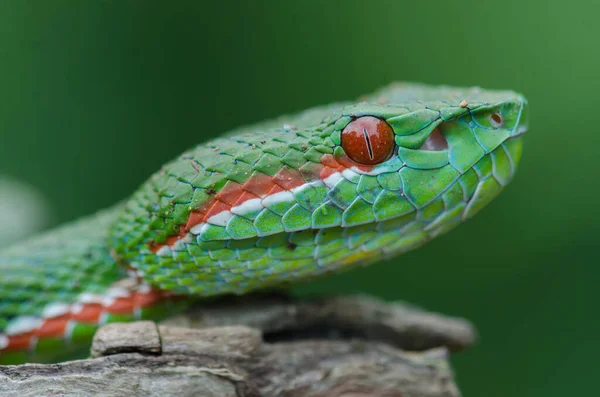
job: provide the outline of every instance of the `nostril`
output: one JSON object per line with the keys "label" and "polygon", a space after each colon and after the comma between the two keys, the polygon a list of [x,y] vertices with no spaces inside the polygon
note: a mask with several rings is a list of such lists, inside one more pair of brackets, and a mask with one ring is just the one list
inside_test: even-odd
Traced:
{"label": "nostril", "polygon": [[448,144],[446,139],[443,135],[437,126],[430,134],[427,139],[420,148],[420,150],[433,151],[440,151],[448,149]]}
{"label": "nostril", "polygon": [[493,128],[498,128],[502,126],[504,122],[503,116],[501,114],[497,113],[491,113],[489,117],[490,124],[491,124]]}

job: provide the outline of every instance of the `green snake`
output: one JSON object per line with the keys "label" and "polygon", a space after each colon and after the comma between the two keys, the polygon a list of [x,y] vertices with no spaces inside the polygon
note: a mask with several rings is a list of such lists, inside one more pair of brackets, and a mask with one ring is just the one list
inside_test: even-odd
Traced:
{"label": "green snake", "polygon": [[127,200],[112,207],[0,251],[0,364],[61,361],[88,347],[96,329],[106,323],[144,319],[159,320],[184,309],[199,298],[228,294],[237,294],[302,281],[373,262],[411,250],[448,231],[489,203],[512,179],[521,156],[523,134],[527,128],[527,100],[515,92],[402,83],[395,83],[359,100],[316,107],[296,114],[242,127],[197,146],[162,167]]}

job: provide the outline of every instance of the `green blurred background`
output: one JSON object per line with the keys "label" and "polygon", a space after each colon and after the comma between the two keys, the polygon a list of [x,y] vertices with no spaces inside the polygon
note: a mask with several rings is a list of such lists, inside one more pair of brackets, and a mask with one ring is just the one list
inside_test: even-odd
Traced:
{"label": "green blurred background", "polygon": [[599,2],[557,0],[480,2],[475,6],[462,2],[384,1],[80,1],[4,1],[0,1],[0,174],[15,177],[38,188],[47,199],[56,223],[76,218],[124,198],[164,162],[197,143],[235,126],[322,103],[356,97],[394,80],[403,80],[514,89],[526,94],[531,104],[531,125],[519,174],[506,191],[476,218],[420,250],[396,259],[301,287],[301,292],[371,293],[390,299],[405,299],[428,308],[467,317],[477,324],[482,337],[478,346],[453,358],[462,390],[466,396],[561,396],[594,395],[597,391],[600,321],[597,315],[600,272],[597,249],[600,214],[597,197],[600,192],[597,123],[600,85]]}

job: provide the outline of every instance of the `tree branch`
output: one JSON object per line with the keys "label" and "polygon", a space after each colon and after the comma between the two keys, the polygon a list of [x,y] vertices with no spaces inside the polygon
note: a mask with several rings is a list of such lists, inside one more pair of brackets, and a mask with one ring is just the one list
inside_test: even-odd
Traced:
{"label": "tree branch", "polygon": [[[431,313],[400,303],[386,303],[372,298],[361,296],[302,301],[295,301],[280,297],[264,296],[250,298],[246,297],[202,304],[187,316],[178,316],[161,325],[146,321],[126,324],[109,324],[98,331],[94,340],[91,359],[51,365],[0,366],[0,396],[83,396],[92,395],[115,396],[203,396],[367,397],[417,397],[459,396],[447,359],[448,350],[459,350],[472,344],[475,336],[472,327],[464,320]],[[413,351],[403,352],[399,347]]]}

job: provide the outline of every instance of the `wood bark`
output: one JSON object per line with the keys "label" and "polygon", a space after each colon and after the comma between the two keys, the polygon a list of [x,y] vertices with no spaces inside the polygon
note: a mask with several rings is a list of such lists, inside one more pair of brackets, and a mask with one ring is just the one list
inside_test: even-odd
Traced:
{"label": "wood bark", "polygon": [[172,318],[160,325],[148,321],[109,324],[99,330],[94,340],[90,359],[48,365],[34,364],[0,367],[0,396],[164,396],[251,397],[257,396],[310,397],[452,397],[460,395],[448,361],[449,352],[464,349],[475,341],[475,330],[466,320],[428,312],[403,303],[388,303],[366,296],[339,297],[313,300],[296,300],[275,296],[259,296],[204,303],[185,315]]}

